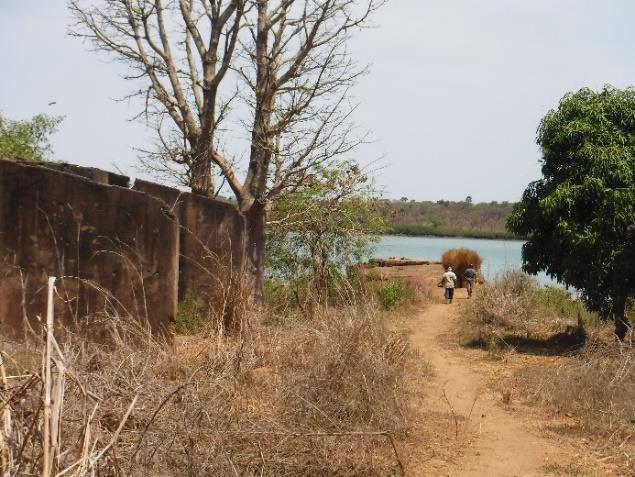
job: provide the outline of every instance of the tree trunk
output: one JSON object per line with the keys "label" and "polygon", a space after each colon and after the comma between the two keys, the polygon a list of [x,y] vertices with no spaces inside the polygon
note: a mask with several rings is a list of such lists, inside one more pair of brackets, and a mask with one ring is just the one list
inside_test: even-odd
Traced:
{"label": "tree trunk", "polygon": [[620,270],[616,270],[613,274],[611,295],[612,301],[612,311],[615,327],[615,334],[620,340],[624,340],[629,329],[630,325],[627,319],[625,310],[629,290],[627,281],[625,281],[625,277],[627,277],[627,273],[620,273]]}
{"label": "tree trunk", "polygon": [[211,197],[214,193],[213,187],[212,172],[211,168],[212,164],[212,159],[208,151],[196,153],[193,161],[191,167],[190,188],[194,193]]}
{"label": "tree trunk", "polygon": [[625,339],[626,335],[630,328],[630,324],[627,319],[625,310],[627,294],[625,290],[623,293],[616,293],[613,299],[613,316],[615,324],[615,335],[622,341]]}
{"label": "tree trunk", "polygon": [[266,223],[266,210],[265,205],[256,200],[252,205],[245,213],[247,228],[246,261],[246,268],[248,285],[251,289],[250,298],[253,303],[259,305],[263,304],[265,299],[264,290],[265,256],[265,249],[266,235],[265,231]]}

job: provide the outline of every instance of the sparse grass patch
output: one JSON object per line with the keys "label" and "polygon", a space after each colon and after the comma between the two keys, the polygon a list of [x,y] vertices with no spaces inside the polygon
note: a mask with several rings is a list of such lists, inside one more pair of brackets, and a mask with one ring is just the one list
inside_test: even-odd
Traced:
{"label": "sparse grass patch", "polygon": [[572,360],[557,368],[532,368],[519,370],[515,377],[518,386],[528,400],[540,401],[559,411],[576,417],[583,428],[591,432],[608,433],[618,433],[626,432],[635,436],[635,349],[631,346],[595,338],[592,342],[587,344]]}
{"label": "sparse grass patch", "polygon": [[[567,290],[549,287],[540,287],[534,279],[517,272],[506,272],[491,283],[480,288],[469,304],[460,332],[465,344],[487,347],[493,354],[502,355],[510,350],[536,355],[562,355],[562,360],[519,367],[509,381],[501,384],[501,399],[505,403],[515,400],[542,404],[568,419],[566,425],[561,424],[551,432],[559,432],[571,437],[580,435],[599,436],[595,441],[600,452],[613,455],[631,469],[633,464],[628,456],[635,452],[635,447],[631,442],[635,437],[635,348],[630,342],[620,343],[615,340],[610,324],[601,321],[597,315],[586,310],[582,302],[572,297]],[[557,463],[545,468],[545,472],[556,475],[585,475],[581,466]]]}
{"label": "sparse grass patch", "polygon": [[584,467],[576,464],[569,464],[551,463],[544,465],[543,469],[545,473],[560,476],[584,476],[588,475]]}

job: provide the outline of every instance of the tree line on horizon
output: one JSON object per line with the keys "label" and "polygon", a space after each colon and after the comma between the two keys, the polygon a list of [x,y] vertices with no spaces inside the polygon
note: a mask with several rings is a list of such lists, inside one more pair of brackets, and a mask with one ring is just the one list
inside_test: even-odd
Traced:
{"label": "tree line on horizon", "polygon": [[377,205],[384,220],[386,233],[410,235],[454,236],[461,236],[479,238],[516,238],[506,228],[506,221],[513,211],[514,204],[506,201],[500,202],[494,201],[487,203],[473,203],[469,196],[463,201],[451,201],[447,200],[429,201],[416,201],[405,198],[398,200],[380,200]]}

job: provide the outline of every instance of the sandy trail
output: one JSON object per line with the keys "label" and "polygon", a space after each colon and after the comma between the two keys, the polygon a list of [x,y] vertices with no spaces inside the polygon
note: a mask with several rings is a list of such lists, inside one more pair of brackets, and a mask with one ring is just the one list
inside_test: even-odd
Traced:
{"label": "sandy trail", "polygon": [[[414,469],[410,469],[409,475],[423,476],[440,475],[456,476],[525,477],[552,475],[548,471],[548,465],[570,459],[570,452],[540,435],[518,416],[504,409],[500,394],[495,395],[485,385],[483,376],[477,371],[478,361],[470,360],[470,353],[456,348],[444,335],[453,329],[458,315],[461,311],[464,290],[459,289],[453,305],[432,304],[408,322],[412,343],[433,367],[436,376],[431,383],[426,383],[428,398],[427,406],[431,412],[453,414],[457,417],[459,438],[470,433],[470,441],[465,443],[463,455],[454,462],[445,462],[434,458]],[[455,437],[455,424],[451,418],[447,434],[450,439]]]}

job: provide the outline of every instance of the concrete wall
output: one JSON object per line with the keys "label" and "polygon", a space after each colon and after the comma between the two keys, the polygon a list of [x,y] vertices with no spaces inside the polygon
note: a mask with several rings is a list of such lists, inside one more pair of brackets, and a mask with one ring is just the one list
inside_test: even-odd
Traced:
{"label": "concrete wall", "polygon": [[81,166],[65,163],[53,163],[46,162],[38,164],[44,167],[62,172],[66,172],[80,176],[101,184],[112,185],[128,188],[130,187],[130,181],[129,177],[119,174],[95,168]]}
{"label": "concrete wall", "polygon": [[[128,184],[126,177],[89,168],[54,167],[0,160],[0,326],[3,332],[19,337],[27,322],[35,325],[37,315],[45,315],[46,276],[65,276],[80,277],[60,281],[57,288],[56,315],[67,323],[84,320],[90,329],[91,321],[115,312],[123,316],[146,317],[155,331],[164,331],[176,315],[178,285],[179,226],[177,222],[160,201],[142,192],[109,184],[113,183]],[[73,174],[58,169],[72,170]]]}
{"label": "concrete wall", "polygon": [[216,200],[137,179],[133,188],[163,200],[171,212],[178,218],[180,226],[179,297],[181,301],[189,291],[205,299],[214,308],[219,309],[223,308],[226,324],[233,320],[235,302],[237,298],[236,294],[241,292],[244,259],[245,221],[234,204],[227,201]]}

